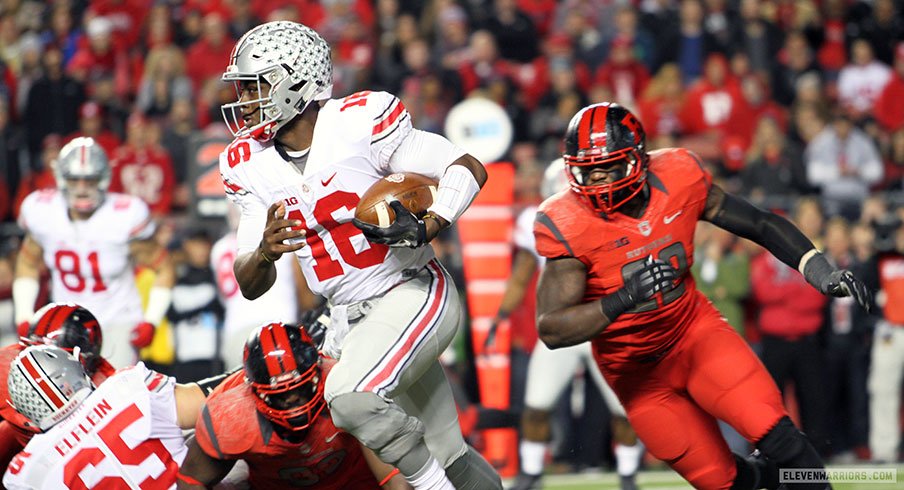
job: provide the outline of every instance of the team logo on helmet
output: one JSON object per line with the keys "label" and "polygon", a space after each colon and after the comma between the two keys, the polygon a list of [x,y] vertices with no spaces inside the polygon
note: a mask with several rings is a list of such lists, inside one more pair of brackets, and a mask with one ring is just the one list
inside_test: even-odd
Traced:
{"label": "team logo on helmet", "polygon": [[58,347],[47,345],[37,345],[28,347],[19,354],[11,364],[8,379],[8,384],[11,401],[16,410],[42,431],[46,431],[70,415],[92,391],[93,386],[81,363],[70,354]]}

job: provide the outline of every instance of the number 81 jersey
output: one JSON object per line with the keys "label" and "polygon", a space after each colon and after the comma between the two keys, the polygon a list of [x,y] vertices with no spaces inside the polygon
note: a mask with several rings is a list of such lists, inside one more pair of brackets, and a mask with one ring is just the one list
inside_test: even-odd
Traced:
{"label": "number 81 jersey", "polygon": [[538,252],[548,259],[571,257],[581,260],[587,271],[583,302],[589,302],[617,291],[642,265],[649,255],[670,262],[678,271],[681,278],[672,291],[660,294],[620,316],[593,341],[595,355],[608,363],[650,359],[670,347],[701,308],[711,307],[703,295],[697,291],[690,270],[693,263],[694,237],[697,222],[704,210],[712,178],[694,154],[684,149],[669,149],[651,152],[647,176],[649,202],[642,216],[636,219],[618,212],[606,217],[599,216],[569,189],[548,198],[540,207],[534,225],[534,233]]}
{"label": "number 81 jersey", "polygon": [[[385,92],[361,92],[342,99],[329,100],[319,109],[311,145],[302,173],[291,160],[290,156],[274,142],[262,143],[249,138],[239,138],[232,142],[220,156],[220,169],[226,193],[243,211],[237,237],[239,254],[253,252],[261,241],[268,206],[281,200],[286,206],[288,219],[300,220],[306,246],[297,251],[308,285],[313,292],[325,296],[334,304],[347,304],[371,298],[382,293],[407,278],[405,271],[424,267],[435,256],[429,245],[417,249],[393,248],[369,242],[351,221],[360,197],[379,179],[394,172],[414,170],[396,167],[391,157],[412,130],[410,116],[399,99]],[[436,179],[442,175],[426,173],[419,167],[416,171]]]}
{"label": "number 81 jersey", "polygon": [[129,256],[129,243],[133,240],[150,238],[156,230],[147,205],[137,197],[115,193],[107,193],[105,200],[87,220],[73,220],[69,218],[68,206],[61,191],[54,189],[34,191],[24,200],[19,218],[19,224],[43,248],[43,261],[52,272],[52,299],[57,302],[73,302],[89,309],[103,326],[120,325],[134,325],[142,320],[142,309]]}

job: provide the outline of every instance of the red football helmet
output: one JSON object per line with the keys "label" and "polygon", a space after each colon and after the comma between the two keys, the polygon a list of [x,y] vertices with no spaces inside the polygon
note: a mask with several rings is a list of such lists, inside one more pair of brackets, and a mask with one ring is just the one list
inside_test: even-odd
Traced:
{"label": "red football helmet", "polygon": [[[600,103],[583,108],[571,119],[564,137],[565,150],[563,155],[571,188],[596,212],[609,214],[637,195],[643,187],[646,176],[648,158],[645,148],[645,133],[640,122],[630,111],[614,103]],[[611,183],[589,185],[587,180],[591,170],[596,167],[612,166],[618,164],[624,164],[624,174]]]}
{"label": "red football helmet", "polygon": [[28,333],[19,339],[25,345],[50,343],[71,352],[77,347],[79,351],[79,356],[89,374],[93,374],[96,369],[101,358],[101,352],[103,341],[102,332],[98,321],[90,311],[83,307],[72,303],[51,303],[46,305],[34,315],[34,320],[29,324]]}
{"label": "red football helmet", "polygon": [[324,408],[324,379],[321,371],[319,354],[310,336],[301,327],[279,323],[270,323],[253,332],[246,343],[244,353],[244,368],[245,376],[255,394],[256,409],[269,420],[291,431],[302,431],[311,426]]}

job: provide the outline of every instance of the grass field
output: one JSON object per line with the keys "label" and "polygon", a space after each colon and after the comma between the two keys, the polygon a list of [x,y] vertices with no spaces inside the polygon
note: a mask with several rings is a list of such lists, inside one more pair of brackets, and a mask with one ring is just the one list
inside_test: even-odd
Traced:
{"label": "grass field", "polygon": [[[543,478],[543,490],[619,490],[619,484],[618,477],[613,473],[592,473],[585,474],[549,475]],[[675,473],[668,471],[646,471],[639,474],[637,481],[641,490],[692,490],[691,486]],[[904,466],[896,467],[897,475],[897,483],[836,483],[832,485],[835,490],[896,490],[904,489]],[[887,469],[888,467],[859,466],[844,466],[844,468],[878,468]],[[512,482],[506,481],[506,489]]]}

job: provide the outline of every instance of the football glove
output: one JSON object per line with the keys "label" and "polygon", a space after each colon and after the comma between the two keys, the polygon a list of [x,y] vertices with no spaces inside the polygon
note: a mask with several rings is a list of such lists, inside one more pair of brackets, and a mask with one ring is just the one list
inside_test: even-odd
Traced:
{"label": "football glove", "polygon": [[394,200],[388,203],[395,213],[395,220],[387,227],[382,227],[361,221],[356,218],[353,219],[353,224],[362,231],[365,236],[370,242],[383,244],[393,247],[400,247],[417,248],[427,243],[426,228],[424,221],[419,219],[398,201]]}
{"label": "football glove", "polygon": [[323,348],[326,332],[330,323],[330,311],[326,303],[316,308],[307,311],[301,315],[300,323],[311,337],[318,350]]}
{"label": "football glove", "polygon": [[639,304],[652,298],[655,294],[667,292],[672,290],[678,277],[678,271],[668,262],[649,256],[644,262],[643,267],[626,280],[624,286],[612,294],[606,295],[600,299],[603,312],[610,321],[614,321],[618,316]]}
{"label": "football glove", "polygon": [[154,336],[155,329],[154,325],[149,322],[141,322],[133,328],[130,337],[130,344],[137,349],[144,348],[151,344]]}
{"label": "football glove", "polygon": [[817,288],[821,293],[835,297],[852,297],[865,311],[870,312],[873,301],[872,293],[864,283],[854,276],[852,272],[846,269],[836,269],[830,264],[821,252],[810,258],[804,269],[804,275],[808,282]]}

